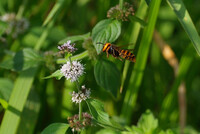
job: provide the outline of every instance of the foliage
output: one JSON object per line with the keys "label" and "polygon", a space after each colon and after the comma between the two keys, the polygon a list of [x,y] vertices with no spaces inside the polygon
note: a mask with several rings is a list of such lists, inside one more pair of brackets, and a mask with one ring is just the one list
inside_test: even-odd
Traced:
{"label": "foliage", "polygon": [[[199,97],[200,93],[200,72],[199,68],[200,64],[200,60],[199,15],[200,10],[195,0],[188,1],[176,0],[168,0],[164,1],[158,0],[118,0],[120,1],[102,0],[95,1],[89,0],[59,0],[55,1],[45,0],[41,1],[15,0],[0,0],[0,105],[1,125],[0,134],[13,134],[17,133],[24,134],[40,133],[45,134],[53,133],[60,134],[67,133],[96,134],[173,134],[180,133],[197,134],[200,129],[199,125],[200,121],[199,109],[200,101]],[[82,61],[84,70],[83,76],[78,79],[73,83],[66,79],[61,71],[61,64],[65,64],[69,61],[72,69],[72,61]],[[137,62],[133,63],[128,60],[118,58],[120,54],[114,57],[114,48],[107,48],[109,55],[101,51],[105,43],[111,43],[123,50],[128,49],[135,54]],[[57,50],[58,46],[62,45],[70,40],[78,50],[72,53],[63,50]],[[80,131],[74,128],[81,124]],[[88,112],[84,116],[87,117],[85,122],[83,112]],[[119,49],[115,51],[121,53]],[[79,99],[84,99],[79,103]],[[77,102],[77,105],[71,102]]]}

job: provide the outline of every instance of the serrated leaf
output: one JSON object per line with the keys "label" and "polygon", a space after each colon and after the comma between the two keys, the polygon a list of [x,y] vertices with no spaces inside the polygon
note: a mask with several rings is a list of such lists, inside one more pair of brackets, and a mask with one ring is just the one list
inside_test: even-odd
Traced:
{"label": "serrated leaf", "polygon": [[92,36],[93,44],[95,47],[98,54],[101,52],[102,46],[101,44],[96,44],[99,42],[103,43],[110,42],[114,42],[119,36],[121,32],[121,24],[118,20],[106,19],[104,20],[103,20],[96,24],[92,31]]}
{"label": "serrated leaf", "polygon": [[63,77],[63,75],[60,70],[58,70],[56,71],[49,76],[43,78],[46,79],[53,78],[54,77],[59,80]]}
{"label": "serrated leaf", "polygon": [[65,134],[65,133],[69,127],[69,124],[61,123],[54,123],[52,124],[51,124],[43,130],[41,134]]}
{"label": "serrated leaf", "polygon": [[94,99],[89,99],[86,101],[89,108],[91,114],[93,118],[97,123],[99,125],[105,128],[113,129],[117,131],[120,131],[124,129],[117,123],[112,121],[109,117],[109,116],[104,110],[103,104],[99,101]]}
{"label": "serrated leaf", "polygon": [[115,96],[117,96],[117,90],[119,89],[120,85],[120,73],[115,64],[109,61],[105,60],[99,60],[96,64],[94,68],[94,74],[97,84],[105,89],[109,91]]}
{"label": "serrated leaf", "polygon": [[149,111],[151,110],[147,110],[140,118],[137,124],[137,126],[126,127],[126,130],[128,130],[122,133],[125,134],[154,134],[156,129],[157,129],[158,125],[158,120],[154,118],[153,114]]}
{"label": "serrated leaf", "polygon": [[[160,134],[177,134],[174,132],[170,129],[169,129],[165,131],[163,131],[163,130],[158,133]],[[191,132],[190,134],[192,134]]]}
{"label": "serrated leaf", "polygon": [[84,40],[90,37],[90,33],[85,33],[87,34],[79,35],[71,36],[67,37],[64,39],[58,42],[60,43],[57,44],[63,44],[67,42],[68,40],[72,40],[70,41],[73,42],[77,41]]}
{"label": "serrated leaf", "polygon": [[13,56],[6,60],[1,63],[0,62],[0,66],[1,68],[10,69],[16,71],[22,71],[27,69],[33,67],[37,66],[39,63],[40,62],[43,60],[41,56],[35,51],[34,50],[29,48],[27,48],[23,49],[24,50],[18,52]]}
{"label": "serrated leaf", "polygon": [[147,110],[144,114],[143,113],[139,120],[137,124],[137,127],[143,130],[144,134],[148,134],[153,132],[158,126],[158,120],[154,118],[153,114],[149,111],[151,110]]}

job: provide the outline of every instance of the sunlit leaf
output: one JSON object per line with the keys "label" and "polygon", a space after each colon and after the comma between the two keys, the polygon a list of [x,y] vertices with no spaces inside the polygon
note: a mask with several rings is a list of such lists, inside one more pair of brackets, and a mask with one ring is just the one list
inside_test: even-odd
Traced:
{"label": "sunlit leaf", "polygon": [[22,112],[24,108],[30,90],[34,79],[35,73],[36,75],[37,68],[30,68],[26,70],[21,72],[20,73],[20,74],[16,80],[9,100],[8,106],[3,117],[3,119],[1,125],[0,134],[16,134],[20,121]]}
{"label": "sunlit leaf", "polygon": [[32,134],[35,128],[37,122],[40,109],[40,104],[41,102],[37,93],[36,94],[36,90],[31,90],[28,96],[28,98],[26,102],[26,104],[23,110],[21,117],[20,123],[18,129],[18,134]]}
{"label": "sunlit leaf", "polygon": [[54,123],[50,125],[43,130],[41,134],[65,134],[65,133],[69,127],[69,124],[61,123]]}
{"label": "sunlit leaf", "polygon": [[142,129],[145,134],[152,133],[158,126],[158,120],[154,118],[153,114],[148,110],[143,114],[142,115],[139,120],[137,124],[138,127]]}
{"label": "sunlit leaf", "polygon": [[124,134],[152,134],[156,133],[156,130],[158,126],[158,121],[148,109],[140,118],[137,124],[137,126],[126,127],[126,130],[128,130],[122,133]]}
{"label": "sunlit leaf", "polygon": [[63,76],[63,75],[60,70],[58,70],[56,71],[49,76],[48,76],[43,79],[47,79],[55,77],[56,79],[60,80]]}
{"label": "sunlit leaf", "polygon": [[121,32],[121,24],[118,20],[106,19],[104,20],[103,20],[96,24],[92,31],[92,36],[93,44],[95,47],[98,54],[100,53],[102,48],[102,44],[97,44],[100,42],[102,43],[111,42],[111,43],[115,41],[119,36]]}

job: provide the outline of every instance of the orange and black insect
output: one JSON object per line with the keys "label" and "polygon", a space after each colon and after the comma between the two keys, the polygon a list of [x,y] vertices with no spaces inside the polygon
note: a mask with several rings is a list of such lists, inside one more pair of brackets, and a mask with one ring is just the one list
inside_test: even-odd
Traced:
{"label": "orange and black insect", "polygon": [[[113,57],[121,59],[120,58],[120,57],[124,59],[130,60],[132,62],[136,62],[136,59],[134,54],[129,51],[131,50],[120,49],[122,48],[118,47],[117,46],[110,43],[105,43],[103,46],[102,51],[107,53],[107,56],[108,58],[110,53]],[[104,44],[102,43],[97,43],[100,44]]]}

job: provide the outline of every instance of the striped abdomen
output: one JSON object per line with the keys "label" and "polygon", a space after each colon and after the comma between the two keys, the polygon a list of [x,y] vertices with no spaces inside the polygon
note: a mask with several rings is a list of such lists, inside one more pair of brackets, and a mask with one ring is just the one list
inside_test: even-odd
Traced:
{"label": "striped abdomen", "polygon": [[126,50],[122,49],[120,52],[120,56],[125,59],[129,60],[133,62],[136,62],[135,55],[128,50]]}

